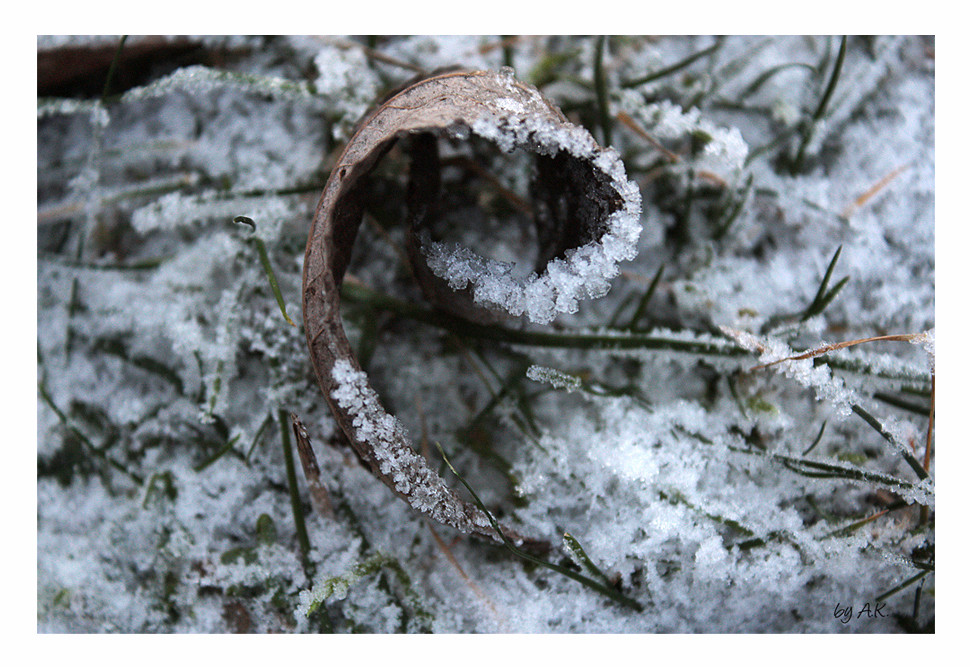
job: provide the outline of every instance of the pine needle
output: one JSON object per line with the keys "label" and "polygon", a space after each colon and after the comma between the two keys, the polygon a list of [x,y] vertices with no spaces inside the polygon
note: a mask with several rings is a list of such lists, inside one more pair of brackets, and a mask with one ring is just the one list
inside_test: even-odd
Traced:
{"label": "pine needle", "polygon": [[842,217],[848,219],[881,191],[885,188],[898,176],[908,169],[909,165],[902,165],[892,171],[867,190],[844,209],[842,213]]}

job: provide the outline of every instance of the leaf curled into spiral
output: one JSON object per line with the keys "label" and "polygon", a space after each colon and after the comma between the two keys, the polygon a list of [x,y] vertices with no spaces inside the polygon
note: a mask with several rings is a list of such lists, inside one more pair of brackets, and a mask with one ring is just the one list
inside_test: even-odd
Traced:
{"label": "leaf curled into spiral", "polygon": [[[614,150],[600,148],[587,131],[568,122],[564,115],[535,89],[518,82],[508,68],[498,72],[450,72],[410,84],[364,116],[333,169],[315,213],[306,248],[303,279],[303,313],[310,358],[322,390],[341,429],[372,472],[416,510],[458,530],[501,542],[504,535],[518,544],[542,545],[502,525],[500,533],[480,508],[462,500],[414,450],[402,424],[386,411],[349,345],[340,316],[339,295],[367,197],[366,177],[399,140],[410,160],[408,192],[408,255],[423,295],[437,307],[470,320],[489,321],[499,309],[544,324],[560,313],[575,312],[581,299],[605,295],[621,261],[634,258],[640,231],[640,195]],[[522,278],[512,274],[507,265],[482,257],[462,246],[453,248],[430,237],[442,207],[439,141],[466,140],[473,134],[494,144],[502,151],[525,149],[536,156],[532,203],[538,248],[534,272]]]}

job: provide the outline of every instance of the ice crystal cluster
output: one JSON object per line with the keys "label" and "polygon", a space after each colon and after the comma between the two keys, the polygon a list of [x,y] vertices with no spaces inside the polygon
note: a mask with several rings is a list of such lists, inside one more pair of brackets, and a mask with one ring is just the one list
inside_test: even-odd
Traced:
{"label": "ice crystal cluster", "polygon": [[[562,127],[545,120],[538,121],[524,114],[521,103],[510,99],[508,104],[499,106],[516,114],[497,118],[488,114],[480,116],[471,128],[474,133],[492,141],[504,152],[511,152],[517,147],[528,146],[538,154],[555,156],[560,151],[591,162],[609,179],[609,185],[621,198],[623,206],[603,220],[605,231],[601,237],[582,246],[566,250],[563,256],[548,263],[541,274],[532,273],[525,279],[514,278],[511,263],[489,260],[460,245],[449,246],[435,241],[425,250],[429,267],[438,277],[446,279],[451,289],[460,290],[472,285],[475,302],[485,305],[499,306],[515,316],[525,315],[531,322],[548,323],[559,313],[576,313],[580,299],[604,296],[609,290],[610,282],[619,272],[618,263],[636,256],[641,214],[639,190],[627,178],[618,155],[613,150],[599,151],[591,135],[581,127]],[[505,68],[503,76],[511,76],[511,70]]]}
{"label": "ice crystal cluster", "polygon": [[[38,87],[37,622],[41,632],[903,632],[934,628],[934,457],[925,465],[934,369],[934,42],[918,37],[847,37],[791,37],[452,37],[129,38],[125,47],[189,44],[188,57],[160,47],[139,81],[119,81],[104,99],[105,69],[70,87]],[[342,143],[371,102],[416,75],[454,66],[498,70],[505,65],[559,106],[578,129],[572,134],[485,120],[451,142],[443,173],[458,194],[474,192],[476,210],[425,252],[431,269],[456,288],[517,315],[497,324],[457,325],[424,303],[407,262],[407,160],[394,148],[373,173],[345,286],[342,319],[374,394],[351,365],[336,367],[334,400],[355,408],[357,434],[375,440],[404,429],[414,444],[413,460],[382,462],[401,487],[423,482],[407,470],[437,470],[457,490],[435,442],[498,521],[552,547],[542,558],[599,583],[631,603],[425,519],[374,477],[347,446],[312,375],[300,318],[302,260],[310,218]],[[524,216],[532,165],[504,153],[520,134],[546,148],[588,156],[592,139],[609,148],[600,167],[631,205],[618,212],[602,241],[550,261],[546,290],[531,270],[534,237],[505,220]],[[287,475],[291,411],[307,425],[333,515],[313,512],[299,460]],[[46,57],[66,48],[115,51],[112,39],[40,37],[37,50]],[[868,342],[801,359],[789,358],[839,341],[924,332],[911,342]],[[838,619],[832,610],[880,600],[884,616]],[[529,269],[513,272],[507,256],[489,257],[488,247],[510,249]],[[469,251],[467,240],[483,229],[495,239]],[[283,317],[267,271],[273,274],[293,327]]]}

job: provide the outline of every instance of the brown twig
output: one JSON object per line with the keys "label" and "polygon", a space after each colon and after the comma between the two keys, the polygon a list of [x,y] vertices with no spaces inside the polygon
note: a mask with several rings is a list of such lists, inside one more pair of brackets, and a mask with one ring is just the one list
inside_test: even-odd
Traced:
{"label": "brown twig", "polygon": [[[497,618],[504,621],[504,617],[500,614],[492,601],[477,584],[467,574],[459,563],[451,550],[433,527],[430,522],[425,522],[438,546],[449,562],[457,571],[461,577],[471,589],[477,597],[483,601]],[[416,408],[418,412],[421,430],[420,447],[422,453],[427,459],[430,454],[430,443],[428,435],[425,411],[419,394],[415,394]]]}
{"label": "brown twig", "polygon": [[465,156],[455,156],[441,160],[442,166],[457,166],[470,171],[493,186],[497,192],[515,208],[529,216],[533,216],[533,209],[530,203],[505,186],[497,177],[486,169],[479,163]]}
{"label": "brown twig", "polygon": [[483,55],[488,53],[497,49],[502,49],[516,45],[525,40],[536,39],[532,36],[518,35],[514,35],[504,38],[497,42],[491,42],[483,45],[478,48],[478,53]]}
{"label": "brown twig", "polygon": [[665,147],[637,123],[625,112],[621,111],[616,114],[617,120],[663,154],[670,162],[680,162],[682,158],[678,155]]}
{"label": "brown twig", "polygon": [[420,74],[426,73],[425,69],[417,65],[391,57],[365,45],[350,41],[334,37],[330,37],[327,41],[336,46],[343,49],[358,49],[371,59]]}
{"label": "brown twig", "polygon": [[449,547],[439,535],[431,524],[426,522],[429,530],[433,538],[448,561],[456,570],[462,579],[472,591],[489,609],[494,616],[504,624],[507,619],[501,614],[495,604],[476,582],[469,577],[460,564]]}
{"label": "brown twig", "polygon": [[367,223],[393,251],[411,276],[415,277],[413,268],[406,252],[399,244],[395,242],[388,232],[373,215],[365,213],[363,218]]}

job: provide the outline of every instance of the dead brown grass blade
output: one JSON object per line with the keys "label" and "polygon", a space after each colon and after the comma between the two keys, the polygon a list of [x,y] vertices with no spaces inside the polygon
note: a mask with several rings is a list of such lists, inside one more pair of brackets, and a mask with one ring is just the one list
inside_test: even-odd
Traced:
{"label": "dead brown grass blade", "polygon": [[886,341],[912,342],[926,335],[923,333],[916,334],[904,334],[877,336],[829,344],[810,350],[800,354],[787,357],[756,366],[750,369],[752,371],[758,370],[788,361],[801,360],[812,358],[832,351],[870,342]]}
{"label": "dead brown grass blade", "polygon": [[313,451],[308,432],[306,428],[296,414],[290,412],[289,416],[296,441],[298,453],[307,482],[310,494],[311,504],[319,515],[330,518],[334,517],[333,506],[328,490],[322,482],[320,470],[317,460]]}
{"label": "dead brown grass blade", "polygon": [[904,165],[895,169],[881,179],[875,184],[858,197],[843,210],[842,217],[849,218],[886,187],[897,177],[902,173],[907,170],[909,165]]}

